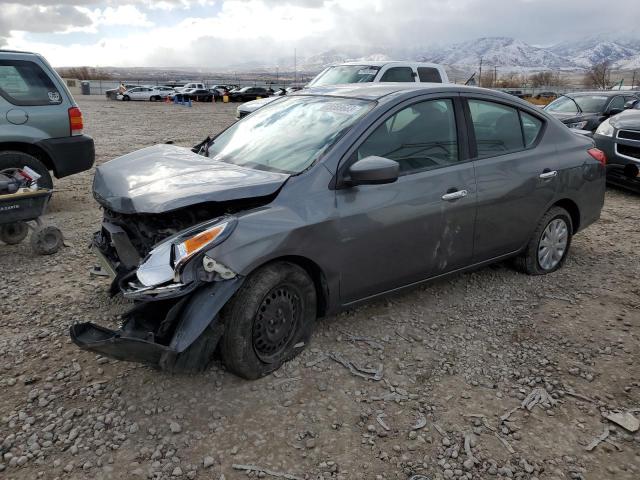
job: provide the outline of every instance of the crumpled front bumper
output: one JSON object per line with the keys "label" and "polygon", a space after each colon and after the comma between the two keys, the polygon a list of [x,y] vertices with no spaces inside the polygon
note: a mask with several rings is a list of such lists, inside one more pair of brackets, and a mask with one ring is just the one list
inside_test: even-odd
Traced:
{"label": "crumpled front bumper", "polygon": [[[200,371],[206,367],[218,341],[222,335],[223,327],[219,317],[220,310],[240,287],[244,280],[241,276],[234,279],[210,283],[199,288],[192,293],[177,299],[143,302],[138,304],[123,316],[124,322],[119,330],[111,330],[88,322],[71,325],[70,332],[71,340],[81,348],[101,355],[119,360],[143,363],[165,370],[176,371]],[[185,355],[191,346],[190,355]]]}

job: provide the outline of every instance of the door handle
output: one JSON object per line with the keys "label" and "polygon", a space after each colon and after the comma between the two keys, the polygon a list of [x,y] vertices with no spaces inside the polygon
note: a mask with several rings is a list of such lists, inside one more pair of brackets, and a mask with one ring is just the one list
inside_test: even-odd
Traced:
{"label": "door handle", "polygon": [[451,201],[462,198],[466,196],[467,196],[468,192],[467,190],[459,190],[457,191],[444,194],[441,198],[446,201]]}
{"label": "door handle", "polygon": [[539,178],[542,179],[549,179],[557,176],[558,172],[554,170],[552,171],[546,171],[539,175]]}

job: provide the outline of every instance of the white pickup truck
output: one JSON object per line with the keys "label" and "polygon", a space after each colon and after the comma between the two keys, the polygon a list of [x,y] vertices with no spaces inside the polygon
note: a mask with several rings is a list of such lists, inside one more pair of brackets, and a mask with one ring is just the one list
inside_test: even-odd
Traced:
{"label": "white pickup truck", "polygon": [[[318,86],[340,84],[375,82],[387,82],[450,83],[445,70],[441,65],[432,63],[399,61],[383,61],[381,62],[350,62],[328,66],[308,83],[307,86]],[[238,107],[236,117],[241,118],[280,97],[274,96],[248,102]]]}

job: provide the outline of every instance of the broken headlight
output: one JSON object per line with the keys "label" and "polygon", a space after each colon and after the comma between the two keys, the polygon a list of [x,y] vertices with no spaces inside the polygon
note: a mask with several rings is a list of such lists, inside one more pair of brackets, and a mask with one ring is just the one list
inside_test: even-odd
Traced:
{"label": "broken headlight", "polygon": [[139,267],[136,273],[138,279],[142,285],[148,287],[160,285],[170,282],[180,282],[182,273],[189,260],[207,248],[211,248],[221,243],[231,234],[237,222],[235,218],[227,217],[223,219],[219,219],[199,224],[175,235],[155,246]]}
{"label": "broken headlight", "polygon": [[207,247],[212,247],[220,243],[227,238],[235,225],[234,221],[230,220],[222,223],[207,223],[201,224],[181,234],[173,240],[172,262],[177,275],[182,266],[192,257]]}

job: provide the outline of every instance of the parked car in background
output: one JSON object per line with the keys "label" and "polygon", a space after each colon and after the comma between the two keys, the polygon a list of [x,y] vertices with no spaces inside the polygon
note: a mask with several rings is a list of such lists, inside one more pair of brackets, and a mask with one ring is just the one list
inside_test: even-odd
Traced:
{"label": "parked car in background", "polygon": [[[118,95],[120,91],[120,87],[116,87],[118,88],[109,89],[105,91],[105,95],[107,99],[114,100],[116,100]],[[140,86],[141,85],[133,84],[124,84],[126,90],[130,89],[135,88]]]}
{"label": "parked car in background", "polygon": [[270,96],[270,94],[266,88],[262,87],[244,87],[237,90],[233,90],[228,93],[230,100],[234,102],[243,102],[253,100]]}
{"label": "parked car in background", "polygon": [[386,61],[384,62],[350,62],[329,66],[310,81],[307,86],[319,86],[340,84],[378,82],[441,83],[448,83],[449,79],[444,68],[440,65],[431,63],[396,61]]}
{"label": "parked car in background", "polygon": [[189,89],[182,92],[182,96],[183,96],[185,100],[188,100],[204,102],[211,102],[215,94],[208,89],[193,89]]}
{"label": "parked car in background", "polygon": [[593,137],[598,148],[604,151],[608,158],[607,171],[607,182],[614,185],[640,193],[640,179],[639,175],[640,165],[640,101],[636,100],[630,104],[628,109],[621,113],[604,120],[596,130]]}
{"label": "parked car in background", "polygon": [[594,131],[606,119],[623,111],[626,103],[640,98],[640,93],[628,91],[623,92],[607,90],[603,91],[579,92],[560,95],[557,99],[545,106],[544,110],[557,118],[570,128],[581,130]]}
{"label": "parked car in background", "polygon": [[555,98],[559,95],[554,92],[550,91],[545,91],[537,94],[536,94],[534,98],[539,99],[548,99]]}
{"label": "parked car in background", "polygon": [[160,101],[170,95],[172,92],[164,89],[160,89],[160,87],[147,87],[144,86],[140,87],[135,87],[126,91],[122,94],[118,94],[116,98],[123,101]]}
{"label": "parked car in background", "polygon": [[198,89],[202,90],[206,89],[206,87],[204,83],[191,82],[183,86],[184,87],[179,87],[175,88],[176,93],[177,92],[184,92],[188,90],[194,89]]}
{"label": "parked car in background", "polygon": [[98,166],[92,192],[104,211],[103,226],[92,242],[106,268],[115,276],[112,289],[137,302],[118,331],[87,323],[74,324],[69,334],[79,347],[113,358],[142,362],[171,370],[205,368],[218,349],[229,371],[250,380],[269,374],[308,346],[316,318],[425,281],[511,258],[523,272],[534,275],[550,274],[563,266],[574,235],[599,219],[605,192],[605,157],[590,138],[574,134],[549,114],[524,101],[500,92],[451,84],[384,84],[314,87],[283,97],[240,121],[194,150],[163,144],[139,150]]}
{"label": "parked car in background", "polygon": [[93,165],[95,155],[93,138],[83,134],[83,115],[65,84],[55,71],[41,55],[34,53],[0,50],[0,170],[30,168],[40,175],[38,187],[53,188],[52,173],[57,179],[90,169]]}

